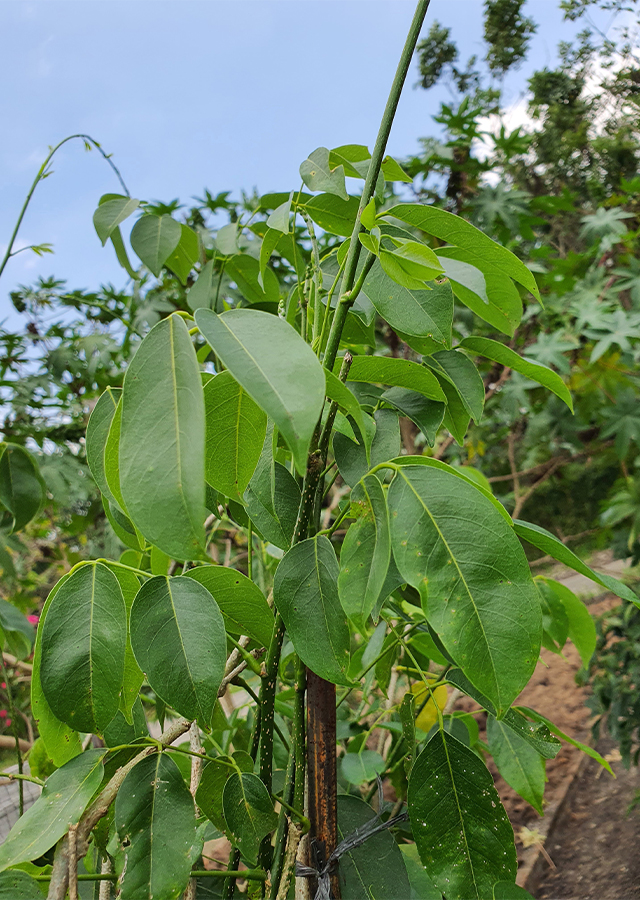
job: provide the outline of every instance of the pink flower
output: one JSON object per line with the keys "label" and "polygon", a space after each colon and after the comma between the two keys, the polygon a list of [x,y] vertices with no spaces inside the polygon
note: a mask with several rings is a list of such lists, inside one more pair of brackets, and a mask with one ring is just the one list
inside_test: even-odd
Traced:
{"label": "pink flower", "polygon": [[7,710],[5,709],[0,709],[0,718],[6,718],[7,716]]}
{"label": "pink flower", "polygon": [[28,615],[27,618],[30,624],[35,625],[37,625],[39,621],[39,616],[37,615]]}
{"label": "pink flower", "polygon": [[4,690],[6,690],[6,684],[5,682],[1,682],[0,684],[0,688]]}
{"label": "pink flower", "polygon": [[13,721],[9,718],[7,718],[6,721],[6,725],[7,727],[11,726],[12,722]]}

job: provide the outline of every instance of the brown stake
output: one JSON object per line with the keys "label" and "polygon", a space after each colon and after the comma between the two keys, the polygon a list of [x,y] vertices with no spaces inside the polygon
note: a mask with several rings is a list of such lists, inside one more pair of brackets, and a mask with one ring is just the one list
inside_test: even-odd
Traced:
{"label": "brown stake", "polygon": [[[336,687],[307,669],[307,710],[308,813],[311,824],[311,865],[320,870],[337,844],[337,785],[336,762]],[[335,900],[340,900],[339,880],[336,872],[331,879],[332,894]],[[315,893],[316,885],[312,885],[311,894]]]}

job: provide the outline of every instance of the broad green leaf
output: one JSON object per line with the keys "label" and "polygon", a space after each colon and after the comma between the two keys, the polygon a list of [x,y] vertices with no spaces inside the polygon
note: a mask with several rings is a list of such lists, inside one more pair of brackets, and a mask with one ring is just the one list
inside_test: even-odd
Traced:
{"label": "broad green leaf", "polygon": [[409,878],[410,888],[409,900],[442,900],[442,893],[434,885],[425,870],[420,859],[416,845],[412,843],[399,845],[404,859],[408,878]]}
{"label": "broad green leaf", "polygon": [[392,327],[406,334],[432,338],[447,348],[451,347],[451,337],[453,317],[453,295],[449,283],[432,284],[432,290],[427,290],[423,286],[416,290],[411,290],[392,280],[379,263],[375,263],[364,282],[363,291],[378,312]]}
{"label": "broad green leaf", "polygon": [[536,579],[538,583],[542,582],[556,597],[563,606],[568,620],[568,636],[580,654],[583,665],[587,668],[596,647],[596,628],[593,618],[582,602],[566,585],[549,578],[540,576]]}
{"label": "broad green leaf", "polygon": [[459,392],[443,374],[438,373],[438,379],[446,399],[446,405],[443,420],[443,425],[454,438],[459,447],[463,447],[466,434],[471,420],[471,416],[461,397]]}
{"label": "broad green leaf", "polygon": [[131,607],[140,587],[140,581],[134,573],[117,565],[112,565],[106,564],[118,580],[125,604],[127,617],[127,633],[124,664],[123,685],[120,699],[119,708],[128,723],[132,725],[132,709],[144,680],[144,674],[138,665],[132,650],[129,623]]}
{"label": "broad green leaf", "polygon": [[312,220],[324,230],[330,233],[346,237],[350,236],[354,227],[359,207],[359,199],[351,196],[345,201],[334,195],[325,193],[316,196],[306,203],[305,207]]}
{"label": "broad green leaf", "polygon": [[344,435],[334,434],[333,439],[333,445],[336,461],[342,478],[348,485],[353,486],[373,467],[394,457],[400,452],[401,438],[398,418],[394,410],[380,409],[375,412],[375,433],[371,442],[370,459],[368,460],[364,445],[355,443]]}
{"label": "broad green leaf", "polygon": [[487,740],[490,752],[501,776],[517,793],[543,815],[543,797],[546,778],[544,759],[532,746],[504,723],[489,715],[487,722]]}
{"label": "broad green leaf", "polygon": [[547,388],[555,394],[573,411],[573,405],[571,396],[566,386],[558,374],[544,365],[533,360],[523,358],[513,350],[497,341],[481,337],[468,337],[461,341],[459,346],[471,351],[519,372],[526,377]]}
{"label": "broad green leaf", "polygon": [[4,506],[13,518],[11,533],[21,530],[38,512],[45,499],[45,486],[37,464],[31,453],[22,446],[11,443],[0,442],[0,506]]}
{"label": "broad green leaf", "polygon": [[274,250],[282,237],[281,230],[270,228],[264,234],[260,250],[259,270],[258,283],[264,290],[264,279],[268,264]]}
{"label": "broad green leaf", "polygon": [[145,715],[139,695],[132,706],[130,712],[131,722],[128,721],[120,708],[105,730],[103,737],[107,747],[117,747],[124,744],[129,744],[141,738],[150,736]]}
{"label": "broad green leaf", "polygon": [[152,575],[167,575],[170,568],[171,558],[161,550],[154,546],[152,546],[149,554],[150,566],[150,571]]}
{"label": "broad green leaf", "polygon": [[[371,198],[362,212],[360,220],[363,227],[370,231],[375,227],[376,213],[376,206],[375,199]],[[379,248],[379,239],[380,235],[378,230],[377,236],[373,235],[369,235],[370,238],[375,238],[374,243],[376,250],[371,252],[377,252]],[[364,235],[359,235],[360,240]],[[365,243],[364,246],[368,246]]]}
{"label": "broad green leaf", "polygon": [[87,463],[95,482],[102,494],[108,498],[112,496],[108,486],[105,471],[105,449],[110,428],[121,394],[121,389],[108,387],[100,397],[91,414],[86,428],[86,451]]}
{"label": "broad green leaf", "polygon": [[399,163],[392,157],[387,155],[383,158],[381,169],[386,181],[391,182],[395,182],[399,181],[410,184],[413,182],[413,178],[403,170]]}
{"label": "broad green leaf", "polygon": [[140,201],[136,199],[123,196],[108,200],[98,206],[93,215],[93,223],[99,238],[104,246],[106,242],[116,228],[138,208]]}
{"label": "broad green leaf", "polygon": [[285,467],[273,461],[273,429],[267,431],[262,453],[254,474],[244,494],[247,513],[264,539],[283,549],[287,549],[291,545],[300,503],[300,489],[295,479]]}
{"label": "broad green leaf", "polygon": [[[445,273],[449,279],[456,297],[474,313],[503,333],[512,336],[522,317],[523,308],[519,290],[508,276],[499,272],[481,256],[455,247],[438,248],[438,257],[445,269]],[[476,273],[483,278],[482,282]]]}
{"label": "broad green leaf", "polygon": [[354,421],[358,427],[361,436],[367,453],[370,453],[371,437],[370,432],[367,427],[364,414],[359,403],[350,390],[331,372],[325,371],[326,383],[326,394],[328,398],[336,402]]}
{"label": "broad green leaf", "polygon": [[104,449],[103,463],[107,489],[105,493],[106,498],[126,516],[126,505],[122,495],[120,479],[120,443],[122,423],[122,413],[123,405],[121,395],[110,423],[107,438]]}
{"label": "broad green leaf", "polygon": [[118,262],[125,270],[129,276],[134,280],[137,278],[137,274],[131,265],[124,243],[121,232],[119,227],[116,227],[111,234],[110,238],[115,251]]}
{"label": "broad green leaf", "polygon": [[474,364],[465,354],[455,350],[444,350],[423,359],[424,363],[439,373],[454,386],[466,411],[475,422],[479,422],[482,416],[484,405],[484,384]]}
{"label": "broad green leaf", "polygon": [[[500,721],[528,743],[532,747],[545,759],[554,759],[561,747],[560,743],[552,734],[549,728],[542,722],[531,723],[518,709],[511,708]],[[470,696],[492,715],[495,717],[495,709],[492,703],[479,691],[473,686],[460,670],[453,668],[448,671],[447,676],[448,681]]]}
{"label": "broad green leaf", "polygon": [[192,578],[155,576],[143,585],[135,598],[130,615],[131,644],[137,661],[155,692],[181,715],[191,720],[197,719],[203,729],[209,730],[226,661],[226,637],[223,619],[216,602],[204,586]]}
{"label": "broad green leaf", "polygon": [[92,749],[80,754],[55,771],[46,781],[41,795],[17,822],[0,848],[0,871],[23,862],[36,859],[44,854],[67,832],[69,825],[77,824],[88,803],[100,785],[104,770],[102,761],[105,749]]}
{"label": "broad green leaf", "polygon": [[538,588],[541,605],[543,629],[542,646],[554,653],[561,654],[568,637],[569,621],[563,604],[549,586],[538,580],[536,584]]}
{"label": "broad green leaf", "polygon": [[116,797],[114,820],[120,845],[116,858],[116,870],[119,877],[118,885],[123,897],[170,900],[175,900],[183,894],[189,879],[192,849],[196,839],[196,820],[194,802],[175,763],[167,753],[159,753],[141,760],[127,775]]}
{"label": "broad green leaf", "polygon": [[[340,859],[339,870],[342,900],[409,900],[410,890],[404,859],[397,842],[389,831],[383,831],[371,837],[362,845],[343,855]],[[339,840],[344,840],[376,817],[370,806],[358,797],[339,793],[337,800]]]}
{"label": "broad green leaf", "polygon": [[290,229],[289,224],[293,195],[294,192],[291,192],[288,199],[274,209],[267,219],[267,225],[269,229],[277,231],[284,234],[288,234]]}
{"label": "broad green leaf", "polygon": [[18,659],[23,659],[30,655],[35,638],[35,630],[22,612],[10,602],[0,596],[0,631],[7,641],[10,650]]}
{"label": "broad green leaf", "polygon": [[190,560],[202,557],[204,540],[204,471],[205,413],[200,373],[193,346],[184,321],[180,317],[171,316],[155,325],[144,339],[126,372],[122,398],[122,422],[119,457],[121,490],[129,516],[146,539],[175,559]]}
{"label": "broad green leaf", "polygon": [[102,505],[106,516],[112,528],[119,539],[123,544],[132,550],[139,552],[144,549],[144,540],[141,541],[140,537],[129,518],[123,514],[115,503],[111,503],[105,496],[102,496]]}
{"label": "broad green leaf", "polygon": [[198,236],[191,228],[184,224],[180,224],[181,234],[178,244],[171,254],[167,257],[165,264],[179,279],[182,284],[186,285],[188,277],[194,265],[198,261],[200,254],[200,249]]}
{"label": "broad green leaf", "polygon": [[514,520],[515,533],[521,538],[568,567],[576,571],[625,600],[640,606],[640,600],[632,590],[622,582],[610,575],[598,573],[587,565],[583,561],[555,536],[539,526],[519,520]]}
{"label": "broad green leaf", "polygon": [[343,778],[353,785],[361,785],[375,781],[376,776],[384,772],[386,765],[382,756],[375,751],[364,749],[357,752],[349,752],[344,754],[340,762],[340,767]]}
{"label": "broad green leaf", "polygon": [[214,308],[216,296],[217,288],[220,282],[221,274],[215,270],[215,263],[211,259],[202,269],[193,285],[188,291],[186,297],[189,308],[194,311],[199,308]]}
{"label": "broad green leaf", "polygon": [[364,382],[402,387],[416,391],[431,399],[444,402],[445,396],[436,377],[428,369],[416,362],[399,358],[372,356],[355,356],[349,371],[348,379],[352,382]]}
{"label": "broad green leaf", "polygon": [[534,900],[531,894],[523,888],[512,882],[497,882],[494,886],[493,900]]}
{"label": "broad green leaf", "polygon": [[6,871],[0,874],[0,900],[43,900],[43,895],[40,889],[38,882],[25,872],[16,870],[14,871]]}
{"label": "broad green leaf", "polygon": [[399,469],[388,491],[392,544],[395,560],[402,577],[420,592],[425,615],[445,647],[472,683],[490,699],[501,718],[532,675],[539,654],[541,631],[540,605],[526,559],[512,529],[481,490],[455,475],[429,466],[406,466]]}
{"label": "broad green leaf", "polygon": [[204,389],[206,423],[205,464],[205,476],[208,483],[225,496],[237,499],[241,498],[252,476],[260,456],[266,432],[267,416],[227,370],[209,380]]}
{"label": "broad green leaf", "polygon": [[259,261],[246,254],[237,254],[227,260],[225,266],[225,273],[237,286],[239,293],[250,303],[263,303],[267,302],[278,303],[280,295],[279,283],[274,272],[267,268],[264,272],[262,279],[260,277],[261,272]]}
{"label": "broad green leaf", "polygon": [[100,563],[90,563],[80,567],[67,578],[50,602],[42,631],[42,655],[40,663],[40,680],[47,702],[56,717],[78,731],[100,734],[117,712],[123,681],[127,631],[126,608],[118,580],[108,568]]}
{"label": "broad green leaf", "polygon": [[549,730],[555,735],[575,747],[579,749],[584,753],[595,760],[613,776],[615,777],[610,765],[608,761],[593,748],[571,737],[562,731],[552,722],[538,712],[528,707],[518,707],[515,711],[521,711],[536,721],[546,725]]}
{"label": "broad green leaf", "polygon": [[232,842],[239,848],[244,859],[253,865],[257,862],[257,857],[261,839],[277,828],[278,818],[274,810],[273,803],[263,782],[254,773],[233,773],[224,786],[222,808]]}
{"label": "broad green leaf", "polygon": [[244,751],[234,751],[233,758],[226,756],[221,756],[207,763],[204,767],[196,794],[196,803],[202,811],[219,830],[225,832],[227,831],[227,824],[223,812],[222,802],[224,786],[237,767],[243,772],[253,773],[254,764],[252,758]]}
{"label": "broad green leaf", "polygon": [[348,625],[340,603],[337,586],[339,567],[333,546],[324,535],[299,542],[286,553],[277,568],[274,581],[274,601],[285,623],[288,635],[301,659],[315,673],[326,680],[336,684],[350,684],[347,675],[350,642]]}
{"label": "broad green leaf", "polygon": [[204,586],[214,598],[222,613],[228,631],[235,634],[249,635],[266,647],[269,646],[273,630],[273,613],[260,589],[248,578],[240,572],[229,567],[217,566],[201,566],[188,570],[184,577],[192,578]]}
{"label": "broad green leaf", "polygon": [[314,151],[300,165],[300,176],[309,189],[313,191],[322,191],[336,195],[345,201],[349,199],[345,185],[345,171],[343,166],[339,165],[334,168],[330,166],[328,148],[320,147]]}
{"label": "broad green leaf", "polygon": [[48,755],[53,761],[56,766],[60,767],[82,751],[81,742],[78,733],[56,718],[43,693],[40,678],[40,669],[42,654],[42,632],[49,608],[56,594],[71,576],[66,574],[57,583],[49,594],[42,610],[36,635],[31,683],[31,708],[35,723]]}
{"label": "broad green leaf", "polygon": [[208,342],[237,381],[253,399],[274,421],[292,451],[297,470],[302,474],[306,469],[309,444],[324,404],[325,390],[324,371],[313,351],[286,321],[259,310],[236,309],[218,316],[210,310],[199,310],[195,313],[197,325]]}
{"label": "broad green leaf", "polygon": [[238,223],[231,222],[224,226],[217,231],[215,239],[216,247],[219,253],[225,256],[230,256],[239,252],[238,240],[239,234],[238,227]]}
{"label": "broad green leaf", "polygon": [[399,387],[393,387],[383,393],[382,398],[405,416],[412,420],[422,432],[430,447],[434,446],[436,436],[442,422],[445,410],[444,404],[428,399],[418,392]]}
{"label": "broad green leaf", "polygon": [[[436,207],[417,204],[400,204],[385,211],[385,215],[397,218],[437,238],[469,252],[470,256],[483,258],[486,265],[490,265],[500,274],[507,275],[527,289],[539,300],[540,296],[536,281],[532,273],[517,257],[460,217]],[[475,265],[473,257],[467,260]]]}
{"label": "broad green leaf", "polygon": [[[346,175],[364,180],[367,176],[370,164],[371,155],[367,147],[363,145],[344,145],[330,151],[330,161],[332,165],[343,164]],[[377,178],[375,189],[376,196],[382,203],[385,183],[384,171],[380,171]]]}
{"label": "broad green leaf", "polygon": [[153,215],[144,215],[137,221],[132,230],[130,240],[132,248],[146,267],[158,278],[164,265],[178,245],[182,235],[182,226],[168,215],[164,215],[160,217]]}
{"label": "broad green leaf", "polygon": [[414,259],[407,259],[397,251],[392,252],[380,247],[379,256],[380,264],[385,273],[397,284],[409,290],[418,291],[425,289],[427,283],[442,274],[442,269],[438,264],[436,268],[428,268],[422,265]]}
{"label": "broad green leaf", "polygon": [[499,500],[475,477],[471,474],[470,467],[462,466],[452,466],[440,460],[425,456],[417,456],[409,455],[395,458],[390,461],[399,466],[411,466],[420,465],[440,469],[464,480],[480,491],[494,506],[502,516],[510,527],[513,527],[513,522],[508,512]]}
{"label": "broad green leaf", "polygon": [[497,881],[515,879],[517,860],[513,831],[487,768],[474,752],[446,732],[437,731],[415,761],[409,780],[408,807],[414,839],[421,859],[430,878],[449,900],[488,900]]}
{"label": "broad green leaf", "polygon": [[389,518],[385,494],[379,479],[374,476],[365,476],[362,481],[361,501],[358,496],[359,517],[348,529],[341,549],[338,585],[339,594],[344,612],[363,630],[369,616],[375,608],[383,590],[391,557]]}

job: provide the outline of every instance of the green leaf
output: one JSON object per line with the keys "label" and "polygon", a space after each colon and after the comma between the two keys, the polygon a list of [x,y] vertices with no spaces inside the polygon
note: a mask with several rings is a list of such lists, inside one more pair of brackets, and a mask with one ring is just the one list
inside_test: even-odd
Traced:
{"label": "green leaf", "polygon": [[329,162],[329,149],[319,146],[300,166],[300,176],[309,189],[313,191],[322,191],[336,195],[345,201],[349,199],[345,185],[345,171],[342,165],[332,168]]}
{"label": "green leaf", "polygon": [[135,528],[129,518],[122,513],[115,503],[113,505],[104,495],[102,498],[102,505],[110,525],[119,539],[124,545],[133,550],[139,552],[144,549],[144,540],[140,540]]}
{"label": "green leaf", "polygon": [[523,358],[512,349],[496,341],[481,337],[469,337],[462,340],[459,346],[493,361],[497,362],[518,372],[550,390],[555,394],[573,411],[573,403],[570,393],[559,375],[551,369],[535,361]]}
{"label": "green leaf", "polygon": [[428,268],[422,265],[414,259],[407,259],[400,255],[399,251],[392,252],[380,247],[379,256],[380,264],[385,273],[397,284],[409,290],[418,291],[425,289],[426,282],[436,278],[442,273],[441,267],[433,268]]}
{"label": "green leaf", "polygon": [[357,217],[359,206],[358,198],[350,196],[347,202],[332,194],[325,193],[316,196],[306,203],[306,209],[312,220],[324,230],[330,233],[346,237],[351,235]]}
{"label": "green leaf", "polygon": [[55,771],[46,781],[41,795],[16,823],[0,848],[0,871],[23,862],[36,859],[45,853],[67,832],[69,825],[77,824],[88,803],[100,785],[104,770],[102,760],[105,749],[92,749],[80,754]]}
{"label": "green leaf", "polygon": [[344,410],[347,415],[351,416],[358,427],[367,453],[370,453],[371,439],[370,432],[367,427],[365,416],[359,403],[350,390],[331,372],[325,370],[326,384],[326,394],[328,398],[334,401]]}
{"label": "green leaf", "polygon": [[333,546],[324,535],[299,542],[286,553],[277,568],[274,581],[274,602],[284,621],[290,639],[303,662],[315,673],[326,680],[336,684],[350,684],[347,674],[350,642],[348,625],[340,603],[337,586],[339,567]]}
{"label": "green leaf", "polygon": [[293,537],[300,501],[300,488],[288,469],[274,461],[274,442],[276,435],[273,423],[269,421],[262,452],[254,474],[244,494],[244,499],[248,515],[264,539],[283,549],[287,549],[290,545]]}
{"label": "green leaf", "polygon": [[142,262],[157,278],[160,274],[163,266],[179,244],[182,234],[182,226],[168,215],[164,215],[160,217],[153,215],[144,215],[137,221],[132,230],[130,238],[131,246]]}
{"label": "green leaf", "polygon": [[339,596],[344,610],[363,632],[368,618],[375,608],[383,590],[391,557],[389,518],[386,499],[381,483],[375,476],[365,476],[362,481],[362,501],[358,504],[360,516],[348,529],[341,551],[338,584]]}
{"label": "green leaf", "polygon": [[400,387],[393,387],[383,393],[382,398],[405,416],[412,420],[422,432],[430,447],[434,446],[436,436],[442,422],[445,410],[444,404],[426,398],[420,393]]}
{"label": "green leaf", "polygon": [[244,859],[253,865],[257,862],[257,857],[261,839],[277,828],[278,818],[273,807],[273,803],[264,784],[255,774],[244,773],[233,773],[223,788],[223,812],[233,842],[239,849]]}
{"label": "green leaf", "polygon": [[446,282],[439,284],[433,283],[430,291],[421,286],[416,290],[411,290],[397,283],[385,272],[380,264],[376,262],[367,276],[362,289],[377,311],[392,327],[408,335],[432,338],[447,348],[451,346],[453,314],[453,294],[450,285]]}
{"label": "green leaf", "polygon": [[432,399],[444,402],[445,396],[436,377],[427,369],[418,363],[399,358],[370,356],[355,356],[349,371],[348,379],[352,382],[364,382],[403,387],[416,391]]}
{"label": "green leaf", "polygon": [[127,631],[126,608],[118,580],[108,568],[100,563],[90,563],[81,566],[67,578],[50,602],[42,631],[42,655],[40,665],[40,680],[47,702],[56,717],[78,731],[100,734],[117,712],[123,681]]}
{"label": "green leaf", "polygon": [[395,182],[399,181],[410,184],[413,182],[413,178],[403,170],[399,163],[393,158],[387,155],[383,158],[381,169],[386,181],[391,182]]}
{"label": "green leaf", "polygon": [[110,238],[116,254],[117,259],[121,266],[133,280],[137,279],[137,272],[132,268],[124,243],[121,233],[120,228],[116,227],[111,234]]}
{"label": "green leaf", "polygon": [[515,255],[492,240],[482,232],[460,217],[434,206],[426,206],[418,204],[400,204],[384,212],[386,216],[394,217],[410,224],[429,234],[469,252],[468,261],[475,265],[474,258],[479,257],[499,274],[507,275],[527,289],[540,301],[540,296],[536,281],[532,273]]}
{"label": "green leaf", "polygon": [[598,573],[587,565],[554,535],[539,526],[519,520],[514,520],[514,529],[517,535],[563,564],[590,579],[623,599],[640,606],[640,600],[632,590],[622,582],[610,575]]}
{"label": "green leaf", "polygon": [[184,576],[194,579],[205,587],[214,598],[224,617],[227,630],[232,633],[251,636],[263,646],[268,647],[272,636],[274,619],[273,613],[260,589],[246,576],[234,569],[223,566],[200,566],[187,571]]}
{"label": "green leaf", "polygon": [[91,414],[86,428],[86,453],[87,463],[95,482],[102,494],[111,499],[112,495],[107,482],[105,471],[105,449],[110,428],[121,394],[121,389],[108,387],[100,397]]}
{"label": "green leaf", "polygon": [[580,654],[583,665],[587,668],[596,647],[596,627],[592,617],[582,602],[566,585],[549,578],[540,576],[536,579],[538,583],[542,582],[556,597],[563,606],[568,620],[568,636]]}
{"label": "green leaf", "polygon": [[[228,259],[225,266],[225,273],[231,280],[235,282],[241,295],[250,303],[278,302],[280,297],[279,283],[273,271],[267,268],[261,278],[261,271],[259,261],[245,254],[238,254]],[[264,287],[260,286],[262,281]]]}
{"label": "green leaf", "polygon": [[[410,895],[410,887],[403,856],[392,834],[387,830],[372,836],[362,845],[343,855],[340,859],[339,870],[342,900],[407,900]],[[339,839],[343,840],[362,828],[376,816],[370,806],[358,797],[342,794],[337,797]]]}
{"label": "green leaf", "polygon": [[333,434],[333,445],[336,461],[342,478],[348,485],[353,486],[373,467],[394,457],[400,452],[401,439],[398,418],[394,411],[386,409],[380,409],[375,412],[375,433],[371,443],[370,462],[367,458],[364,444],[356,444],[350,439],[340,434]]}
{"label": "green leaf", "polygon": [[191,720],[197,719],[203,729],[209,730],[226,662],[226,639],[223,619],[217,604],[207,589],[193,578],[155,576],[141,587],[132,606],[130,619],[131,643],[135,657],[154,691],[180,714]]}
{"label": "green leaf", "polygon": [[30,655],[35,638],[35,630],[24,615],[10,602],[0,597],[0,628],[6,639],[10,650],[17,658],[23,659]]}
{"label": "green leaf", "polygon": [[484,384],[474,364],[465,354],[455,350],[445,350],[424,358],[423,361],[446,379],[455,388],[466,411],[475,422],[479,422],[482,416],[484,405]]}
{"label": "green leaf", "polygon": [[501,718],[530,678],[539,654],[541,631],[540,605],[526,559],[513,531],[480,489],[449,473],[429,466],[402,466],[387,491],[394,559],[403,578],[420,592],[425,615],[445,647],[472,683],[493,702]]}
{"label": "green leaf", "polygon": [[198,327],[215,352],[237,381],[253,399],[274,421],[292,451],[297,469],[302,475],[306,469],[309,444],[324,404],[325,390],[324,371],[313,351],[286,321],[258,310],[235,309],[218,316],[210,310],[198,310],[195,315]]}
{"label": "green leaf", "polygon": [[204,389],[206,423],[205,464],[205,476],[208,483],[225,496],[235,499],[241,498],[254,472],[260,456],[266,432],[267,416],[227,370],[209,380]]}
{"label": "green leaf", "polygon": [[45,498],[45,486],[37,464],[31,453],[22,446],[11,443],[0,442],[0,504],[6,508],[13,518],[11,533],[21,530],[36,516]]}
{"label": "green leaf", "polygon": [[259,285],[264,289],[264,279],[268,264],[275,248],[282,237],[282,232],[278,229],[269,228],[264,234],[260,250],[259,272],[258,281]]}
{"label": "green leaf", "polygon": [[523,888],[512,882],[497,882],[494,886],[493,900],[534,900],[534,898]]}
{"label": "green leaf", "polygon": [[421,859],[430,878],[449,900],[487,900],[496,881],[516,879],[517,859],[512,828],[488,770],[475,753],[446,732],[437,731],[415,762],[409,779],[408,808],[414,837]]}
{"label": "green leaf", "polygon": [[187,292],[186,297],[189,308],[193,311],[200,308],[214,309],[217,289],[222,275],[216,271],[214,260],[210,260],[205,265],[200,272],[195,282]]}
{"label": "green leaf", "polygon": [[[376,217],[376,206],[375,199],[372,197],[369,201],[364,209],[363,209],[360,220],[363,227],[370,231],[375,227]],[[358,237],[361,239],[362,235]],[[379,239],[378,241],[378,248],[379,246]]]}
{"label": "green leaf", "polygon": [[367,784],[375,780],[377,775],[384,772],[386,765],[382,756],[375,751],[362,749],[357,752],[347,752],[341,759],[340,766],[342,775],[345,780],[354,785]]}
{"label": "green leaf", "polygon": [[288,199],[275,208],[267,219],[267,225],[269,229],[277,231],[284,234],[288,234],[290,229],[289,224],[292,202],[294,192],[291,192]]}
{"label": "green leaf", "polygon": [[120,443],[120,478],[122,493],[129,516],[146,539],[175,559],[189,560],[198,558],[203,554],[204,534],[204,483],[205,408],[199,368],[191,340],[183,319],[171,315],[154,326],[144,339],[126,372],[122,400],[122,425]]}
{"label": "green leaf", "polygon": [[130,711],[131,722],[128,722],[122,710],[118,710],[115,716],[106,728],[103,737],[107,747],[117,747],[123,744],[129,744],[141,738],[150,736],[145,715],[139,695],[132,706]]}
{"label": "green leaf", "polygon": [[[110,423],[106,442],[104,448],[104,472],[106,483],[105,497],[121,512],[126,516],[126,505],[122,494],[120,480],[120,443],[122,423],[122,397],[120,397]],[[122,527],[127,527],[122,523]]]}
{"label": "green leaf", "polygon": [[198,236],[191,228],[184,224],[180,224],[181,234],[178,244],[171,254],[165,259],[165,264],[179,279],[182,284],[186,285],[188,277],[194,265],[198,260],[200,256],[200,249]]}
{"label": "green leaf", "polygon": [[487,740],[490,752],[501,776],[517,793],[543,815],[543,800],[545,781],[545,766],[543,758],[532,746],[504,723],[489,715],[487,721]]}
{"label": "green leaf", "polygon": [[191,852],[196,839],[196,820],[194,803],[177,766],[167,753],[158,753],[141,761],[128,773],[116,798],[114,820],[120,846],[116,859],[116,869],[119,877],[118,887],[123,897],[158,898],[165,900],[175,900],[182,895],[187,885],[191,868]]}
{"label": "green leaf", "polygon": [[614,774],[608,761],[604,758],[594,749],[571,737],[559,729],[555,724],[533,709],[526,707],[517,708],[536,721],[546,725],[549,730],[555,735],[571,744],[596,761],[612,775]]}
{"label": "green leaf", "polygon": [[42,632],[49,608],[56,594],[71,576],[67,574],[60,579],[49,594],[42,610],[36,635],[31,683],[31,708],[35,723],[48,755],[59,768],[82,751],[82,747],[78,733],[56,718],[43,693],[40,678],[40,668],[42,656]]}
{"label": "green leaf", "polygon": [[453,291],[457,298],[478,316],[503,333],[512,336],[522,317],[522,302],[518,288],[508,276],[499,272],[481,256],[455,247],[438,248],[438,257],[452,285]]}
{"label": "green leaf", "polygon": [[106,201],[98,206],[93,215],[93,223],[99,238],[104,246],[116,228],[138,208],[140,201],[136,199],[123,196]]}
{"label": "green leaf", "polygon": [[244,751],[234,751],[233,758],[226,756],[221,756],[207,763],[203,770],[196,794],[196,802],[202,811],[219,830],[225,832],[227,831],[227,824],[223,812],[222,802],[224,786],[237,767],[243,772],[252,773],[254,764],[249,754]]}
{"label": "green leaf", "polygon": [[39,883],[26,873],[19,871],[6,871],[0,874],[0,900],[43,900],[43,895],[39,887]]}
{"label": "green leaf", "polygon": [[133,724],[132,709],[144,680],[144,674],[138,665],[132,650],[129,623],[131,608],[140,586],[140,581],[134,573],[117,565],[112,565],[106,564],[118,580],[125,604],[127,619],[127,632],[124,665],[123,684],[119,707],[129,725]]}
{"label": "green leaf", "polygon": [[410,889],[409,900],[442,900],[442,894],[433,884],[426,872],[421,862],[416,845],[412,843],[399,845],[404,859],[406,868],[410,884]]}
{"label": "green leaf", "polygon": [[231,222],[221,228],[216,232],[215,241],[216,247],[219,253],[225,256],[230,256],[239,252],[238,239],[239,235],[238,228],[238,223]]}

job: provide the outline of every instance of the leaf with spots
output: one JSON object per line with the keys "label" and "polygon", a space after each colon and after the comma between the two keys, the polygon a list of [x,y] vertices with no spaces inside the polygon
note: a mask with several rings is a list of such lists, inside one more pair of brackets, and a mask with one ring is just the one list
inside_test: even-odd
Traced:
{"label": "leaf with spots", "polygon": [[481,490],[470,483],[443,470],[427,466],[403,466],[397,472],[388,492],[392,547],[396,563],[402,577],[420,592],[425,615],[447,651],[469,679],[494,705],[498,718],[502,717],[529,679],[535,667],[541,643],[541,609],[527,561],[512,528]]}
{"label": "leaf with spots", "polygon": [[144,583],[133,602],[130,619],[130,632],[132,649],[140,668],[145,672],[150,685],[163,701],[189,720],[197,719],[202,728],[209,730],[226,662],[226,638],[223,618],[217,604],[207,589],[192,578],[157,576]]}
{"label": "leaf with spots", "polygon": [[515,879],[517,860],[513,830],[485,764],[475,753],[447,732],[437,731],[415,761],[409,780],[408,793],[408,808],[414,839],[423,864],[430,878],[448,900],[487,900],[492,894],[495,882]]}
{"label": "leaf with spots", "polygon": [[543,815],[542,805],[546,778],[544,759],[526,740],[502,722],[489,715],[487,722],[487,742],[497,768],[504,779],[517,793]]}

